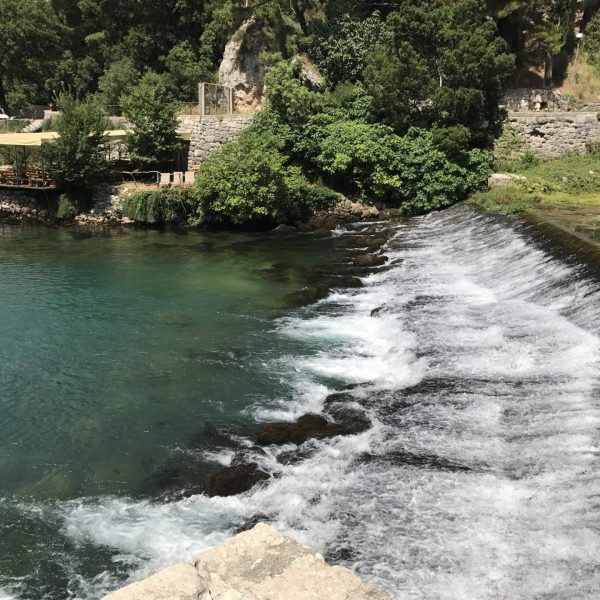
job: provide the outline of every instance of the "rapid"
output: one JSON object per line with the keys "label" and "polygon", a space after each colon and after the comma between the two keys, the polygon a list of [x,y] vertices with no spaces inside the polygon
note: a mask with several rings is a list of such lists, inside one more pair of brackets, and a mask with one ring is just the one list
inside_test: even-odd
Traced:
{"label": "rapid", "polygon": [[[346,404],[367,412],[373,426],[362,434],[306,442],[299,452],[294,446],[269,447],[254,457],[273,477],[266,484],[234,497],[141,498],[125,494],[93,495],[52,501],[4,498],[5,508],[55,526],[63,542],[49,549],[68,563],[72,548],[100,548],[107,559],[69,572],[62,592],[29,592],[15,577],[0,584],[0,598],[97,598],[128,580],[143,577],[166,565],[183,560],[223,540],[244,523],[262,519],[323,553],[329,561],[348,566],[402,600],[560,600],[591,599],[600,597],[600,280],[590,266],[552,252],[524,225],[462,205],[396,225],[384,250],[391,268],[366,276],[362,288],[338,291],[316,304],[283,312],[269,326],[268,336],[277,341],[277,351],[261,355],[259,367],[267,377],[286,383],[276,395],[259,394],[239,410],[251,421],[291,419],[309,412],[320,412],[331,394],[343,391]],[[228,465],[232,450],[216,446],[202,451],[204,460]],[[336,231],[336,236],[353,236],[366,225]],[[252,441],[241,436],[239,443],[251,449]]]}

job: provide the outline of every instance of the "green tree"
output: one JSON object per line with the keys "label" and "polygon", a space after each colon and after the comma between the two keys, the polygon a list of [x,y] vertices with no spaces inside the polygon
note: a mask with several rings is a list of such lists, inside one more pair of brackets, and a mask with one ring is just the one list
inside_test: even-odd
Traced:
{"label": "green tree", "polygon": [[107,125],[106,116],[97,99],[91,97],[81,100],[64,93],[56,99],[60,114],[52,121],[59,138],[47,146],[46,153],[52,169],[57,173],[66,188],[75,189],[87,188],[100,181],[107,175],[108,169],[105,150],[107,139],[105,133]]}
{"label": "green tree", "polygon": [[7,111],[20,109],[27,105],[44,100],[45,80],[52,71],[54,63],[60,52],[62,30],[59,21],[45,0],[0,0],[0,76],[0,107]]}
{"label": "green tree", "polygon": [[411,125],[446,127],[461,125],[467,127],[471,132],[473,143],[482,146],[490,144],[492,138],[500,129],[502,118],[499,106],[503,85],[513,71],[514,59],[507,51],[505,42],[498,34],[494,22],[486,16],[485,5],[482,0],[458,0],[448,4],[440,0],[403,0],[399,10],[389,15],[388,22],[394,33],[394,44],[380,48],[372,54],[365,72],[365,85],[385,120],[402,133]]}
{"label": "green tree", "polygon": [[141,74],[136,68],[132,59],[127,56],[117,61],[111,63],[99,80],[98,87],[107,110],[114,110],[119,104],[120,98],[130,91],[139,81]]}
{"label": "green tree", "polygon": [[176,116],[177,106],[163,77],[149,70],[142,78],[139,83],[121,98],[120,103],[125,117],[131,122],[133,129],[127,136],[126,145],[133,161],[142,165],[151,166],[158,166],[166,164],[172,161],[175,153],[180,147],[177,132],[178,121]]}
{"label": "green tree", "polygon": [[356,20],[348,15],[324,23],[315,27],[315,39],[309,48],[310,55],[326,78],[328,82],[332,87],[341,82],[356,82],[360,80],[369,57],[375,47],[379,45],[385,48],[392,43],[392,31],[382,19],[379,13],[375,12],[366,19]]}

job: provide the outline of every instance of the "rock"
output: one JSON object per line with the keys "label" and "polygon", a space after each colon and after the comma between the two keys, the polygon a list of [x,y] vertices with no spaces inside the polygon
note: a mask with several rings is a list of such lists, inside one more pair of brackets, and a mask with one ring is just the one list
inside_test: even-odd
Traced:
{"label": "rock", "polygon": [[261,107],[263,101],[265,70],[265,65],[260,55],[268,48],[268,41],[262,31],[260,24],[253,18],[245,21],[232,36],[225,47],[222,61],[219,68],[219,83],[233,88],[235,105],[237,111],[244,113],[252,113]]}
{"label": "rock", "polygon": [[353,266],[360,268],[368,268],[380,266],[384,265],[387,261],[389,257],[382,255],[366,254],[358,257],[353,260]]}
{"label": "rock", "polygon": [[187,563],[181,563],[165,569],[146,579],[139,582],[133,583],[122,589],[105,596],[103,600],[203,600],[211,597],[205,595],[206,589],[206,583],[202,578],[194,565]]}
{"label": "rock", "polygon": [[488,179],[488,190],[500,187],[504,187],[518,183],[526,182],[526,177],[520,175],[514,174],[507,174],[497,173],[492,175]]}
{"label": "rock", "polygon": [[314,63],[305,55],[301,54],[302,55],[296,55],[292,60],[292,66],[299,67],[299,78],[308,88],[314,91],[324,91],[326,87],[326,81]]}
{"label": "rock", "polygon": [[297,232],[297,228],[296,227],[284,224],[281,224],[271,231],[273,231],[273,233],[284,234],[296,233]]}
{"label": "rock", "polygon": [[330,292],[330,286],[325,284],[319,284],[317,286],[291,293],[286,296],[286,304],[289,306],[302,306],[314,303],[326,297]]}
{"label": "rock", "polygon": [[[351,412],[335,412],[331,414],[338,420],[331,422],[321,415],[311,414],[303,415],[294,422],[277,422],[264,424],[257,437],[257,443],[263,445],[281,445],[292,443],[299,445],[310,439],[316,439],[341,435],[350,435],[364,430],[364,419],[361,424],[355,410]],[[367,422],[367,428],[371,424]]]}
{"label": "rock", "polygon": [[339,403],[346,403],[355,402],[356,398],[351,394],[347,392],[338,392],[328,395],[324,401],[325,408],[332,404]]}
{"label": "rock", "polygon": [[263,523],[259,523],[250,530],[239,533],[222,544],[197,556],[192,563],[179,564],[164,570],[146,580],[132,584],[108,596],[104,600],[205,600],[393,600],[390,594],[372,585],[365,583],[349,569],[339,566],[328,566],[321,555]]}
{"label": "rock", "polygon": [[357,277],[348,275],[345,275],[340,278],[339,285],[340,287],[351,288],[358,288],[363,287],[363,283],[361,279]]}
{"label": "rock", "polygon": [[212,476],[210,481],[208,495],[212,497],[217,496],[225,497],[239,494],[250,489],[259,482],[270,478],[269,474],[261,470],[256,463],[248,463],[223,468]]}
{"label": "rock", "polygon": [[350,570],[339,566],[329,567],[321,555],[276,531],[270,526],[260,523],[255,527],[228,540],[223,544],[198,556],[193,566],[211,581],[207,587],[213,600],[393,600],[388,593],[363,582]]}

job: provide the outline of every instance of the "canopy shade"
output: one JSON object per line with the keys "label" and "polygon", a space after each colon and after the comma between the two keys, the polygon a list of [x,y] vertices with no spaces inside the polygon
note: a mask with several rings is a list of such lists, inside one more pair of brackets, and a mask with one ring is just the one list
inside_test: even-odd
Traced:
{"label": "canopy shade", "polygon": [[[15,146],[40,147],[43,142],[51,141],[59,137],[57,132],[41,132],[37,133],[18,133],[0,134],[0,146]],[[124,130],[114,130],[105,132],[109,142],[115,142],[125,139],[127,132]]]}

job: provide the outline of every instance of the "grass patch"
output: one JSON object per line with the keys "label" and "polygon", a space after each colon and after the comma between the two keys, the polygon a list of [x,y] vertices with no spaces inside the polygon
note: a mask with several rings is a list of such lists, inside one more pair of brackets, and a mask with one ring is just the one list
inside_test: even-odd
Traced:
{"label": "grass patch", "polygon": [[507,171],[525,176],[526,180],[504,187],[495,188],[487,192],[476,193],[471,197],[471,201],[489,210],[506,214],[517,214],[531,209],[549,207],[567,207],[600,206],[600,153],[595,150],[586,156],[570,155],[556,160],[538,163],[529,161],[518,160],[513,162]]}
{"label": "grass patch", "polygon": [[569,64],[567,75],[559,91],[562,95],[571,97],[576,101],[596,101],[600,93],[600,76],[593,66],[589,64],[587,57],[585,52],[579,52],[576,58]]}
{"label": "grass patch", "polygon": [[490,211],[508,215],[518,214],[528,210],[536,199],[531,194],[527,194],[520,186],[515,185],[492,189],[488,192],[477,192],[471,197],[470,201]]}

